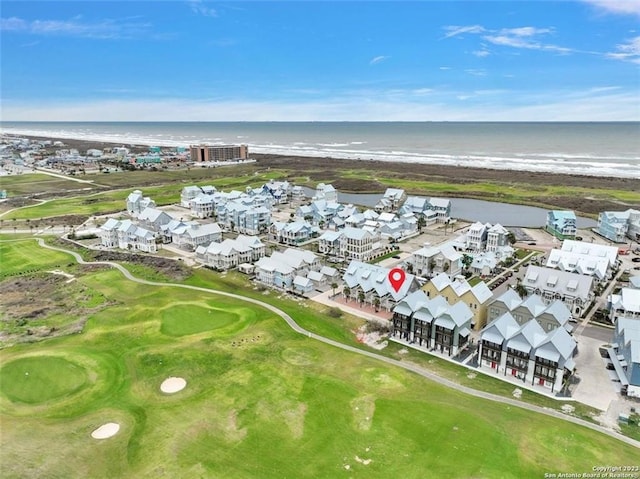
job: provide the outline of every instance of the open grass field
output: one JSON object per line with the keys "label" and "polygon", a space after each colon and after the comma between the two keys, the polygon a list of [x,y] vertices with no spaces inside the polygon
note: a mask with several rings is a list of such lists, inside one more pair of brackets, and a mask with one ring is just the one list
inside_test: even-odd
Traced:
{"label": "open grass field", "polygon": [[[343,351],[294,333],[273,312],[226,297],[167,286],[154,287],[128,282],[115,270],[93,269],[76,279],[108,299],[113,305],[92,315],[83,333],[34,344],[22,344],[0,350],[0,475],[4,478],[42,477],[79,478],[177,478],[208,477],[239,478],[364,477],[368,478],[483,477],[543,477],[545,472],[587,472],[597,464],[638,464],[638,450],[599,433],[566,422],[462,394],[380,362]],[[92,440],[91,432],[106,422],[119,422],[121,430],[112,439]],[[326,321],[311,308],[294,304],[291,308],[300,324]],[[188,387],[173,395],[163,394],[158,387],[169,376],[183,377]],[[319,329],[339,335],[334,318]],[[16,243],[3,250],[4,257],[13,258]],[[232,288],[233,276],[220,281]],[[193,277],[192,282],[206,282],[206,277]]]}

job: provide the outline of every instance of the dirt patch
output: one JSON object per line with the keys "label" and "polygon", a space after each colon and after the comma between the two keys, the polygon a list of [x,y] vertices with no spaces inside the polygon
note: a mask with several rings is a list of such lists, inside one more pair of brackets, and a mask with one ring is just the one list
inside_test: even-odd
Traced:
{"label": "dirt patch", "polygon": [[172,280],[181,281],[187,278],[191,275],[191,269],[176,260],[166,258],[149,256],[137,254],[111,251],[99,251],[92,254],[93,260],[98,261],[125,262],[136,264],[143,265],[152,269]]}

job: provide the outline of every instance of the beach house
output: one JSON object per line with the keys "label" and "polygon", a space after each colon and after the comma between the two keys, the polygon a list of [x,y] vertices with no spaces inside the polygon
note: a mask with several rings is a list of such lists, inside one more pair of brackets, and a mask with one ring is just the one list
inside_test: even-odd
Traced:
{"label": "beach house", "polygon": [[640,241],[640,210],[628,209],[625,211],[607,211],[599,213],[597,229],[598,234],[616,243],[623,243],[628,239],[635,241]]}
{"label": "beach house", "polygon": [[546,231],[561,240],[568,239],[575,239],[577,228],[577,221],[575,213],[572,211],[568,211],[552,210],[547,213],[547,219],[545,229]]}
{"label": "beach house", "polygon": [[562,301],[576,317],[581,316],[591,303],[594,297],[592,291],[594,282],[593,277],[549,268],[530,265],[527,269],[521,284],[527,291],[528,294],[535,294],[540,296],[545,304],[549,304],[558,299]]}

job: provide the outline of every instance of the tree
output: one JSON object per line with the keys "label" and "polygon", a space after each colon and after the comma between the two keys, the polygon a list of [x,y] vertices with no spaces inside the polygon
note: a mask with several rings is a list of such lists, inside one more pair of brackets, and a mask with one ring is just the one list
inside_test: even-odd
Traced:
{"label": "tree", "polygon": [[363,302],[364,303],[365,298],[365,294],[361,289],[358,293],[358,300],[361,304],[361,306]]}
{"label": "tree", "polygon": [[519,296],[523,299],[528,295],[528,291],[527,290],[522,284],[519,280],[514,288],[514,289]]}
{"label": "tree", "polygon": [[513,232],[509,231],[507,235],[507,239],[510,244],[512,245],[516,243],[516,238]]}
{"label": "tree", "polygon": [[431,274],[433,271],[436,265],[436,262],[434,260],[430,260],[428,265],[429,267],[429,273]]}
{"label": "tree", "polygon": [[422,227],[423,229],[426,225],[426,221],[424,217],[424,215],[419,215],[417,222],[418,231],[422,231]]}
{"label": "tree", "polygon": [[351,293],[351,291],[349,287],[345,285],[343,288],[343,293],[345,296],[345,298],[347,301]]}
{"label": "tree", "polygon": [[413,274],[414,268],[413,264],[411,263],[407,263],[406,265],[406,269],[408,273]]}
{"label": "tree", "polygon": [[468,270],[471,265],[473,261],[473,257],[472,256],[465,253],[463,253],[461,261],[463,266],[465,270]]}
{"label": "tree", "polygon": [[380,303],[380,299],[377,297],[375,297],[373,302],[375,309],[376,313],[377,312],[379,311]]}
{"label": "tree", "polygon": [[450,264],[449,262],[445,262],[443,266],[443,270],[444,272],[448,272],[450,268]]}
{"label": "tree", "polygon": [[337,289],[338,285],[336,282],[332,282],[331,285],[330,285],[333,291],[333,295],[331,296],[335,296],[335,290]]}

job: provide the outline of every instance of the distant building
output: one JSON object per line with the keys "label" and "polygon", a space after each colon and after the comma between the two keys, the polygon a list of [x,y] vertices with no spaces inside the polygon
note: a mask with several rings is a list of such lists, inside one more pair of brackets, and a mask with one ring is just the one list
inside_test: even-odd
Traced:
{"label": "distant building", "polygon": [[605,212],[601,212],[598,219],[597,232],[602,236],[616,243],[623,243],[628,238],[634,241],[640,241],[640,210],[629,209],[621,212],[615,212],[611,211]]}
{"label": "distant building", "polygon": [[244,160],[248,159],[248,149],[247,145],[219,145],[215,146],[207,145],[191,145],[190,150],[191,160],[195,162],[220,162],[238,160]]}
{"label": "distant building", "polygon": [[547,213],[546,231],[558,238],[563,240],[566,239],[575,239],[577,228],[576,224],[577,220],[574,211],[566,211],[552,210]]}

